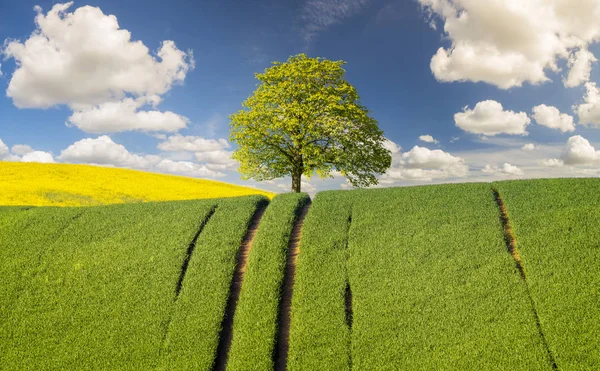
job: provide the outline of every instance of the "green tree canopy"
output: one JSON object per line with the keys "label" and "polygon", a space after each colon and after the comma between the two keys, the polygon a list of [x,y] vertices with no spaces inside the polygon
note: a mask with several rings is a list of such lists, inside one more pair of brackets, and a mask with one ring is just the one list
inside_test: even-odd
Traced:
{"label": "green tree canopy", "polygon": [[309,178],[316,173],[323,178],[330,176],[335,170],[347,178],[354,187],[362,187],[378,183],[377,175],[385,172],[391,164],[391,153],[383,146],[385,139],[376,120],[370,117],[367,109],[361,105],[355,88],[344,79],[344,61],[332,61],[321,58],[308,58],[304,53],[291,57],[285,62],[275,62],[262,73],[254,74],[260,82],[252,96],[242,103],[243,109],[230,116],[230,140],[238,145],[232,156],[241,164],[239,170],[244,179],[267,180],[292,175],[292,191],[301,192],[301,175]]}

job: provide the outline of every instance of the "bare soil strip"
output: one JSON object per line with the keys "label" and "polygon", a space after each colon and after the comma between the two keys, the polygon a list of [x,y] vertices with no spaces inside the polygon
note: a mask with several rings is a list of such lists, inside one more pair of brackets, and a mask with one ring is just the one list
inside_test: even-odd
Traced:
{"label": "bare soil strip", "polygon": [[352,293],[349,282],[347,282],[345,294],[345,307],[346,319],[346,323],[349,329],[353,328],[352,327],[353,316],[352,301]]}
{"label": "bare soil strip", "polygon": [[[347,223],[346,238],[346,271],[347,279],[346,283],[345,300],[345,306],[346,324],[350,332],[350,344],[352,340],[353,309],[353,300],[348,269],[349,266],[348,261],[350,259],[349,244],[349,237],[350,229],[352,222],[352,210],[351,208]],[[352,356],[351,343],[348,348],[349,364],[349,369],[352,370]]]}
{"label": "bare soil strip", "polygon": [[287,367],[287,359],[289,347],[289,335],[291,320],[291,307],[297,260],[299,249],[299,244],[303,223],[311,204],[309,203],[303,207],[294,224],[290,238],[288,247],[282,292],[280,304],[278,321],[279,325],[274,357],[275,359],[275,371],[285,371]]}
{"label": "bare soil strip", "polygon": [[202,231],[216,210],[217,206],[214,206],[209,212],[205,219],[202,222],[199,227],[197,232],[190,243],[188,247],[186,255],[184,260],[182,264],[181,272],[176,285],[176,292],[175,301],[178,298],[181,291],[183,281],[185,277],[190,260],[195,248],[198,239]]}
{"label": "bare soil strip", "polygon": [[500,213],[500,220],[504,229],[504,235],[505,241],[508,251],[512,256],[515,261],[518,270],[525,285],[538,331],[545,347],[551,364],[554,370],[558,370],[558,367],[545,337],[532,295],[531,294],[527,283],[525,271],[517,246],[516,236],[511,226],[508,211],[499,193],[496,189],[492,188],[496,202],[498,205]]}
{"label": "bare soil strip", "polygon": [[213,370],[218,371],[224,371],[226,368],[228,353],[231,346],[233,330],[233,321],[238,299],[239,297],[251,247],[261,219],[266,209],[267,205],[260,205],[254,214],[236,257],[236,265],[233,278],[231,284],[224,317],[221,326],[220,340],[217,349],[216,359],[214,365]]}

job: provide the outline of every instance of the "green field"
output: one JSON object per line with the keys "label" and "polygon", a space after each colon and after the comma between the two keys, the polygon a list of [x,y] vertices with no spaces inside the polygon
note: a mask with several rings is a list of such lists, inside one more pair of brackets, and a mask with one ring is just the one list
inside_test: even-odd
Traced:
{"label": "green field", "polygon": [[[281,362],[282,340],[287,347],[287,370],[600,370],[600,228],[600,179],[556,179],[342,191],[319,192],[311,203],[306,194],[280,194],[270,201],[263,196],[70,208],[40,207],[0,207],[0,370],[83,369],[108,370],[218,370],[216,359],[226,360],[226,370],[274,370]],[[293,281],[288,278],[290,237],[302,211],[309,206],[301,231]],[[525,278],[507,247],[504,228],[512,228]],[[286,281],[293,283],[290,314],[282,303]],[[494,190],[508,211],[509,224],[501,218]],[[282,317],[290,317],[289,342],[283,334]],[[254,237],[245,243],[251,224],[259,226]],[[240,276],[241,286],[232,284]]]}

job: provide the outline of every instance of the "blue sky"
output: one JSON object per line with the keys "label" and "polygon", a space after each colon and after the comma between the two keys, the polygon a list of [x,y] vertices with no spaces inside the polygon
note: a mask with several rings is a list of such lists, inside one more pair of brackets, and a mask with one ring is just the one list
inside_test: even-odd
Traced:
{"label": "blue sky", "polygon": [[[594,55],[598,55],[600,2],[587,0],[576,10],[563,0],[490,0],[484,9],[477,0],[415,0],[171,1],[77,1],[70,5],[47,1],[0,1],[0,37],[3,41],[0,83],[5,93],[0,100],[0,159],[11,161],[42,161],[92,163],[211,178],[280,191],[289,189],[289,178],[264,183],[244,182],[228,157],[233,146],[228,143],[228,115],[238,110],[257,85],[254,74],[297,53],[345,61],[346,79],[356,87],[362,101],[384,131],[394,155],[394,166],[381,179],[384,186],[556,176],[597,176],[600,172],[600,134],[600,94],[594,84],[600,77]],[[348,188],[343,177],[323,181],[313,178],[305,181],[305,190]],[[175,42],[162,49],[170,63],[158,57],[165,41]],[[424,135],[431,135],[435,142],[418,139]],[[124,29],[131,35],[123,41]],[[149,49],[139,51],[139,42]]]}

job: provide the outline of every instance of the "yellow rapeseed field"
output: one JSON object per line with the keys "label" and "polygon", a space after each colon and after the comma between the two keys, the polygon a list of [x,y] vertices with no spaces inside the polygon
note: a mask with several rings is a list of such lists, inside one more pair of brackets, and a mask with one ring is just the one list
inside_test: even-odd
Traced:
{"label": "yellow rapeseed field", "polygon": [[23,163],[15,162],[0,162],[0,205],[65,206],[83,206],[134,202],[233,197],[254,194],[261,194],[271,198],[275,195],[262,190],[209,180],[115,168],[86,165]]}

